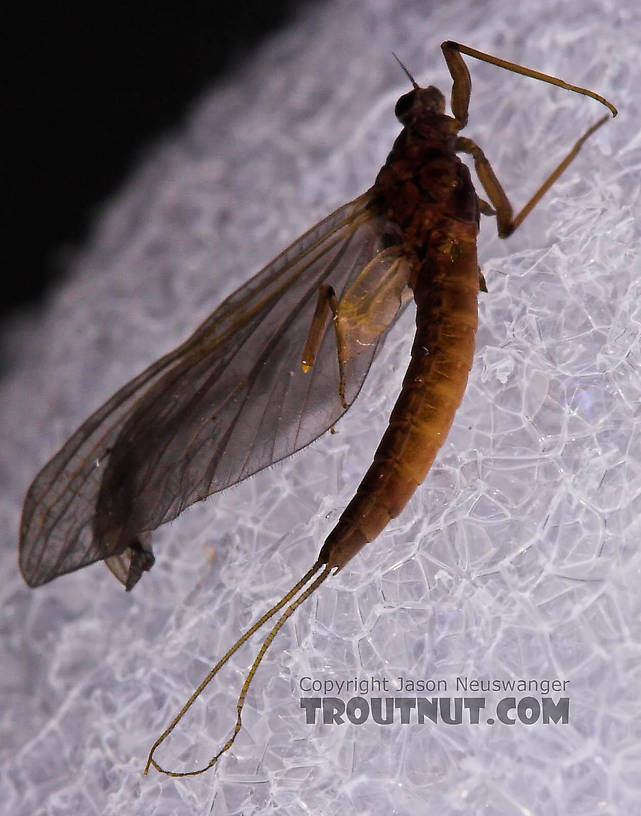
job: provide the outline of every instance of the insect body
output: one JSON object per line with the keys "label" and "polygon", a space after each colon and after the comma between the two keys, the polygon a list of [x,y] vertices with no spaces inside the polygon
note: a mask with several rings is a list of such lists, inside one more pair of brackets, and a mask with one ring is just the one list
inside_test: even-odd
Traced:
{"label": "insect body", "polygon": [[448,432],[463,395],[473,357],[479,283],[476,243],[479,220],[479,205],[467,168],[455,155],[458,122],[444,115],[445,100],[437,88],[416,89],[398,100],[396,114],[405,127],[374,185],[372,206],[380,209],[400,228],[401,240],[396,249],[406,261],[407,282],[416,302],[416,333],[410,362],[399,397],[372,464],[352,500],[323,546],[319,560],[339,569],[366,543],[374,539],[393,517],[397,516],[424,478]]}
{"label": "insect body", "polygon": [[[463,53],[595,98],[617,111],[599,95],[448,41],[441,46],[452,78],[451,116],[446,115],[444,95],[434,87],[420,88],[410,75],[413,89],[398,100],[395,113],[404,127],[371,190],[325,219],[227,300],[182,346],[147,369],[87,420],[33,482],[25,501],[21,532],[21,570],[32,586],[102,558],[129,590],[153,563],[150,532],[197,500],[237,482],[298,449],[331,427],[355,399],[381,341],[410,295],[416,303],[416,334],[403,386],[376,454],[356,493],[327,538],[312,569],[227,652],[151,750],[147,765],[169,774],[152,758],[155,750],[231,654],[274,613],[290,603],[264,642],[241,691],[234,734],[204,769],[174,775],[201,773],[229,748],[241,726],[240,711],[258,663],[284,621],[331,573],[341,568],[400,512],[426,475],[449,430],[465,388],[473,357],[479,289],[486,290],[475,252],[480,213],[496,216],[499,236],[510,235],[607,116],[590,128],[517,216],[479,146],[458,134],[467,122],[471,83]],[[470,153],[490,203],[478,198],[459,152]],[[302,365],[291,375],[296,357]]]}

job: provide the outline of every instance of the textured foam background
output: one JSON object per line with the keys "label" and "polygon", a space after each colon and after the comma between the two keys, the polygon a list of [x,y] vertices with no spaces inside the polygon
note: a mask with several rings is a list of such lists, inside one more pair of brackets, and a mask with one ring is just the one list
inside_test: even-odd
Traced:
{"label": "textured foam background", "polygon": [[[16,321],[6,337],[12,364],[2,384],[2,598],[0,775],[4,813],[18,814],[336,814],[632,814],[641,798],[641,763],[638,685],[641,679],[640,516],[641,510],[639,196],[641,129],[637,82],[641,16],[634,2],[530,3],[447,3],[320,3],[270,42],[224,87],[214,88],[164,143],[151,149],[121,193],[106,205],[67,285],[53,295],[46,315]],[[148,748],[214,661],[238,634],[304,572],[359,480],[380,437],[407,359],[413,319],[407,313],[383,351],[356,406],[332,434],[284,463],[187,512],[155,536],[156,566],[128,596],[100,564],[32,592],[22,584],[15,565],[20,504],[29,481],[75,427],[122,383],[187,335],[220,300],[308,226],[370,185],[398,130],[392,107],[407,85],[390,53],[394,49],[422,82],[450,89],[438,44],[448,37],[596,89],[620,106],[620,116],[601,130],[516,236],[501,243],[491,219],[483,219],[480,254],[490,293],[481,297],[477,353],[467,395],[432,472],[403,515],[294,616],[260,668],[245,709],[244,730],[216,771],[186,782],[140,775]],[[306,725],[299,704],[299,678],[398,677],[557,678],[570,681],[571,715],[568,725]],[[597,103],[470,61],[475,86],[468,134],[485,148],[515,204],[522,203],[583,129],[603,112]],[[235,696],[256,648],[256,641],[239,654],[158,757],[175,768],[208,760],[233,723]],[[504,695],[488,694],[488,709]]]}

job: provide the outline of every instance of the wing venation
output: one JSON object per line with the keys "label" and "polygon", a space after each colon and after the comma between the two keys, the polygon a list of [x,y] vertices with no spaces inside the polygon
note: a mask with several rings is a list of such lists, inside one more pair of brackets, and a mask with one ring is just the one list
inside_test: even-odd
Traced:
{"label": "wing venation", "polygon": [[[228,297],[186,342],[141,373],[98,409],[76,432],[36,477],[25,499],[21,528],[20,567],[27,582],[33,587],[100,559],[111,559],[120,581],[129,561],[116,558],[129,550],[153,563],[148,532],[170,520],[194,502],[238,482],[307,445],[333,425],[344,412],[339,393],[339,370],[334,332],[325,332],[313,369],[305,375],[299,362],[321,284],[330,284],[340,298],[374,257],[389,247],[393,226],[373,209],[368,193],[339,209],[300,238],[259,273]],[[383,335],[345,363],[346,405],[351,404],[358,393]]]}

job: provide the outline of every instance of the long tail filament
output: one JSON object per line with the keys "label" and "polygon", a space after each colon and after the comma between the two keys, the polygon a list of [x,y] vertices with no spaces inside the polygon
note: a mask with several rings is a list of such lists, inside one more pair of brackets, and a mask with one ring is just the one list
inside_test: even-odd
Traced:
{"label": "long tail filament", "polygon": [[[250,684],[262,659],[278,632],[286,621],[295,611],[320,585],[330,574],[332,568],[326,565],[321,573],[299,597],[295,597],[321,568],[324,564],[319,560],[276,605],[269,610],[241,636],[210,671],[163,733],[153,744],[150,750],[144,772],[147,775],[151,765],[159,772],[172,777],[182,777],[199,775],[211,768],[232,745],[241,728],[242,722],[241,715]],[[260,628],[289,601],[292,601],[267,635],[245,679],[236,705],[237,715],[236,721],[232,734],[215,756],[201,769],[183,772],[170,771],[159,765],[153,757],[155,751],[170,734],[195,701],[236,651]]]}

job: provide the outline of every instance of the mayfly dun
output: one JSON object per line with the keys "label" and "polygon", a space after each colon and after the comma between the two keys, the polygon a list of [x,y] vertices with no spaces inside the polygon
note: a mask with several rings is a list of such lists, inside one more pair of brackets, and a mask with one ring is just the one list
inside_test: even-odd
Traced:
{"label": "mayfly dun", "polygon": [[[464,392],[474,352],[478,293],[487,289],[475,253],[480,214],[496,217],[499,237],[509,237],[574,158],[587,138],[609,118],[608,113],[589,128],[516,216],[487,158],[473,140],[457,135],[466,124],[472,84],[463,54],[598,100],[615,116],[618,111],[597,93],[449,41],[441,46],[452,79],[451,116],[445,114],[445,96],[436,87],[421,88],[401,63],[413,87],[396,102],[395,113],[403,128],[370,190],[320,222],[220,305],[186,342],[141,373],[94,413],[39,473],[25,498],[21,525],[20,568],[31,587],[102,559],[129,591],[152,565],[151,531],[174,518],[193,503],[238,482],[302,448],[333,426],[355,400],[386,333],[411,298],[416,305],[416,333],[403,385],[376,453],[354,496],[327,537],[313,566],[290,591],[227,651],[151,749],[146,765],[173,776],[195,775],[209,769],[232,744],[241,727],[241,710],[258,664],[280,628],[300,604],[398,515],[426,476],[447,435]],[[261,647],[241,689],[233,733],[210,762],[198,770],[167,772],[153,754],[229,657],[272,616],[285,607]],[[488,201],[478,197],[458,152],[470,154]]]}

